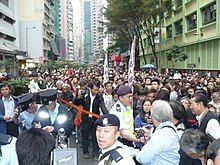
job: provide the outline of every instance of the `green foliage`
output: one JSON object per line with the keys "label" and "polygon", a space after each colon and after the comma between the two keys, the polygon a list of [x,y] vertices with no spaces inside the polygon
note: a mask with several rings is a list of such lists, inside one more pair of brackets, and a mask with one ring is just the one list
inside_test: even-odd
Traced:
{"label": "green foliage", "polygon": [[6,83],[10,85],[11,87],[12,92],[11,93],[15,96],[19,96],[28,92],[29,88],[28,90],[28,85],[30,81],[30,78],[28,77],[24,77],[22,78],[13,78],[6,81]]}
{"label": "green foliage", "polygon": [[[104,23],[108,30],[107,34],[114,32],[116,35],[115,39],[116,43],[113,47],[120,47],[123,51],[125,48],[129,50],[134,35],[138,36],[138,44],[140,44],[140,49],[142,50],[145,63],[147,63],[145,57],[145,53],[142,36],[144,34],[150,39],[152,51],[155,58],[157,60],[156,55],[157,55],[154,40],[155,35],[154,32],[154,28],[159,26],[164,16],[164,12],[169,12],[172,8],[172,0],[125,0],[127,1],[119,0],[108,0],[108,5],[104,12],[104,15],[108,21]],[[124,40],[126,42],[120,42]],[[156,60],[156,66],[157,62]]]}
{"label": "green foliage", "polygon": [[177,45],[172,45],[174,46],[171,46],[169,50],[168,49],[166,53],[167,55],[167,60],[171,62],[172,62],[173,67],[174,69],[174,63],[180,61],[182,62],[187,60],[188,58],[188,56],[185,51],[184,53],[181,48]]}

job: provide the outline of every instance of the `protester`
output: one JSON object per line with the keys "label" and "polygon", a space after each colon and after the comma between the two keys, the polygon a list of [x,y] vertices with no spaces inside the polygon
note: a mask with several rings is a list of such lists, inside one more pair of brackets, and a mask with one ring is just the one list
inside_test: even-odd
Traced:
{"label": "protester", "polygon": [[[96,81],[92,81],[89,85],[88,84],[89,90],[86,91],[81,98],[75,100],[74,102],[78,105],[82,105],[84,109],[92,113],[95,113],[96,115],[100,115],[100,109],[99,111],[100,108],[103,114],[108,114],[108,110],[106,108],[104,104],[104,100],[102,96],[98,94],[100,83]],[[84,158],[89,159],[90,156],[88,148],[89,144],[89,142],[88,140],[91,133],[92,149],[92,155],[95,160],[98,160],[99,152],[99,148],[97,144],[95,133],[95,128],[94,122],[98,119],[90,114],[89,115],[84,113],[83,112],[82,119],[82,142],[83,154]]]}
{"label": "protester", "polygon": [[180,147],[179,146],[179,138],[177,133],[177,129],[171,121],[173,114],[172,110],[169,104],[165,101],[161,100],[156,100],[158,101],[154,101],[152,105],[151,112],[152,121],[156,129],[154,133],[151,137],[143,147],[141,151],[138,153],[136,157],[138,162],[142,163],[144,165],[150,164],[152,165],[165,164],[174,165],[178,165],[180,160],[180,156],[178,152]]}
{"label": "protester", "polygon": [[206,160],[207,160],[206,164],[209,165],[220,165],[220,139],[216,139],[218,140],[213,141],[208,147],[206,151]]}
{"label": "protester", "polygon": [[[192,129],[187,129],[182,135],[180,142],[180,147],[182,151],[190,157],[197,160],[196,160],[192,163],[193,160],[187,160],[190,162],[185,162],[182,164],[194,164],[199,165],[204,164],[204,160],[205,152],[209,144],[209,140],[207,136],[201,130],[197,129],[196,129],[190,128]],[[198,160],[199,158],[201,160]]]}
{"label": "protester", "polygon": [[18,138],[16,144],[16,149],[18,157],[19,165],[50,165],[51,151],[54,149],[55,145],[55,141],[51,134],[41,129],[36,128],[32,128],[29,130],[27,130],[22,133]]}

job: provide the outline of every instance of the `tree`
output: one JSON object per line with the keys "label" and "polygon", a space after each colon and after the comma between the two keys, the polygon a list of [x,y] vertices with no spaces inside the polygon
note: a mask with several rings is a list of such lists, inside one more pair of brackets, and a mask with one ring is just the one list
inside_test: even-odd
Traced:
{"label": "tree", "polygon": [[109,33],[114,32],[117,36],[115,40],[119,41],[120,38],[124,38],[124,40],[128,41],[129,49],[132,42],[133,36],[136,35],[138,39],[139,44],[143,54],[144,62],[147,63],[145,55],[144,45],[142,37],[145,33],[150,43],[151,47],[153,56],[155,60],[156,66],[158,67],[157,57],[156,50],[156,45],[154,41],[155,36],[154,31],[155,27],[158,27],[161,23],[162,18],[163,20],[164,13],[171,10],[172,6],[172,0],[128,0],[124,1],[120,0],[108,0],[108,5],[105,10],[104,15],[108,21],[104,23],[107,27]]}
{"label": "tree", "polygon": [[175,63],[179,61],[182,61],[180,62],[184,61],[188,59],[188,55],[186,53],[181,50],[181,49],[178,45],[175,45],[171,46],[169,50],[168,49],[166,53],[167,55],[167,60],[171,62],[172,64],[173,69],[175,64]]}

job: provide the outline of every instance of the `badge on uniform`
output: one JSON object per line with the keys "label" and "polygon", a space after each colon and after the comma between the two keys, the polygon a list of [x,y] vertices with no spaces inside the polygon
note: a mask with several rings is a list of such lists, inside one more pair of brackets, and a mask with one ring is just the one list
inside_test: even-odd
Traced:
{"label": "badge on uniform", "polygon": [[117,104],[116,106],[116,110],[117,112],[121,112],[121,109],[120,104]]}

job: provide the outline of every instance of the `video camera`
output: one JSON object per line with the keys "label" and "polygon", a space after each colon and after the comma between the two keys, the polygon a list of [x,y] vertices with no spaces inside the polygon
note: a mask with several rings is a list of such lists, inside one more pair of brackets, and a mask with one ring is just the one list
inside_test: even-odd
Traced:
{"label": "video camera", "polygon": [[151,130],[152,126],[153,125],[148,124],[148,125],[142,127],[138,129],[137,128],[136,137],[138,139],[145,136],[145,130],[148,129],[146,130]]}

